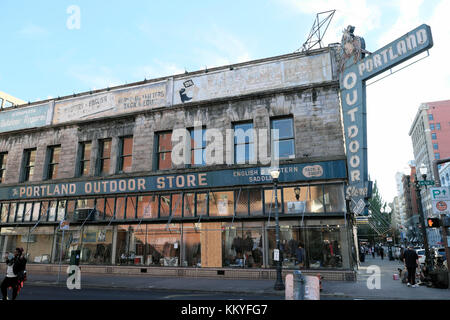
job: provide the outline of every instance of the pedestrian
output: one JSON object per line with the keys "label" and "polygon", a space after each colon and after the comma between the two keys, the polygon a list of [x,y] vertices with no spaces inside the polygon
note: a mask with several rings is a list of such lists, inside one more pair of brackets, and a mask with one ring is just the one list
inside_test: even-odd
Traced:
{"label": "pedestrian", "polygon": [[375,257],[375,249],[376,248],[372,247],[372,255],[374,259]]}
{"label": "pedestrian", "polygon": [[22,256],[23,252],[23,248],[16,248],[14,254],[15,255],[9,255],[6,260],[7,268],[7,273],[1,285],[1,289],[2,295],[3,300],[8,300],[8,296],[7,291],[10,286],[13,291],[12,296],[12,300],[15,300],[25,278],[26,271],[25,270],[27,260]]}
{"label": "pedestrian", "polygon": [[417,287],[419,286],[415,283],[416,271],[416,270],[419,265],[418,256],[412,245],[409,245],[407,250],[404,253],[404,263],[407,270],[408,275],[408,279],[407,286]]}
{"label": "pedestrian", "polygon": [[384,248],[382,247],[380,247],[380,255],[382,260],[384,260]]}
{"label": "pedestrian", "polygon": [[296,250],[297,265],[298,264],[300,268],[304,266],[305,254],[304,248],[303,247],[301,243],[300,242]]}

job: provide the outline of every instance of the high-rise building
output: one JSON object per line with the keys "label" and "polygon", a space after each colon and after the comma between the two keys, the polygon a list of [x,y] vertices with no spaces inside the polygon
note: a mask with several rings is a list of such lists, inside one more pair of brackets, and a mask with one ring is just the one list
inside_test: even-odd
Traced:
{"label": "high-rise building", "polygon": [[[415,117],[409,133],[412,140],[414,156],[418,168],[424,163],[428,169],[427,180],[434,179],[432,165],[434,160],[446,158],[450,158],[450,100],[430,102],[421,104]],[[422,187],[422,200],[425,218],[432,215],[431,200],[428,193]],[[428,234],[430,245],[434,245],[440,241],[439,229],[428,230]]]}

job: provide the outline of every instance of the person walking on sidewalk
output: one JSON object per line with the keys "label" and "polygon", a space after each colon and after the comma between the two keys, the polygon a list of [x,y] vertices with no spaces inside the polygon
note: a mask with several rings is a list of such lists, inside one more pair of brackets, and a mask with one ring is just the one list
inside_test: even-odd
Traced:
{"label": "person walking on sidewalk", "polygon": [[418,287],[417,283],[415,285],[416,270],[419,264],[418,257],[418,256],[412,245],[409,245],[408,249],[405,251],[404,256],[404,263],[407,270],[408,277],[408,281],[407,286]]}
{"label": "person walking on sidewalk", "polygon": [[375,249],[372,245],[372,257],[375,258]]}
{"label": "person walking on sidewalk", "polygon": [[380,255],[382,260],[384,260],[384,248],[382,247],[380,247]]}
{"label": "person walking on sidewalk", "polygon": [[27,260],[22,256],[23,250],[22,248],[16,248],[14,256],[10,256],[6,259],[7,269],[7,273],[1,285],[2,299],[7,301],[8,296],[7,291],[10,286],[13,289],[12,300],[15,300],[19,291],[24,273]]}

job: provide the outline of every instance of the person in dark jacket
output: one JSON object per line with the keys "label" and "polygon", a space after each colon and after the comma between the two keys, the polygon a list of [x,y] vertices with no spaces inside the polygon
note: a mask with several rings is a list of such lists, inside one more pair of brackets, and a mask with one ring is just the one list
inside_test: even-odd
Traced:
{"label": "person in dark jacket", "polygon": [[303,248],[301,243],[300,243],[297,248],[296,251],[296,261],[300,268],[304,266],[305,258],[305,253],[304,248]]}
{"label": "person in dark jacket", "polygon": [[407,270],[408,277],[408,281],[407,286],[418,287],[415,283],[416,269],[419,265],[418,256],[412,245],[410,245],[404,254],[404,259],[403,259],[405,266]]}
{"label": "person in dark jacket", "polygon": [[13,257],[9,257],[6,259],[7,269],[7,273],[1,285],[1,289],[3,300],[8,300],[7,290],[10,286],[13,291],[12,297],[12,301],[16,299],[19,288],[21,284],[23,272],[25,271],[26,264],[27,260],[22,256],[23,250],[22,248],[16,248],[15,252]]}

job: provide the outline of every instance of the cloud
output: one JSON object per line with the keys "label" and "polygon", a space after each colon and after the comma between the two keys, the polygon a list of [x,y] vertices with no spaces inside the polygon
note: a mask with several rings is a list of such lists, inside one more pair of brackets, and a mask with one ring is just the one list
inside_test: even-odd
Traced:
{"label": "cloud", "polygon": [[88,88],[93,90],[120,85],[126,82],[117,77],[109,67],[102,66],[84,65],[79,65],[77,66],[73,66],[69,68],[68,73],[71,77],[77,79],[86,85]]}
{"label": "cloud", "polygon": [[30,23],[25,26],[21,28],[18,32],[20,34],[24,36],[38,36],[47,35],[48,33],[48,31],[44,28],[34,24]]}
{"label": "cloud", "polygon": [[152,79],[162,77],[179,74],[184,73],[184,69],[171,62],[165,62],[157,59],[153,59],[154,63],[152,65],[138,66],[135,70],[131,72],[132,76],[140,80],[147,79]]}
{"label": "cloud", "polygon": [[209,46],[209,49],[198,49],[195,51],[198,58],[202,63],[200,70],[205,66],[210,68],[248,61],[252,60],[251,55],[248,49],[245,45],[243,41],[236,36],[214,25],[210,28],[210,32],[201,36],[201,39],[206,48]]}

